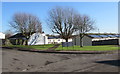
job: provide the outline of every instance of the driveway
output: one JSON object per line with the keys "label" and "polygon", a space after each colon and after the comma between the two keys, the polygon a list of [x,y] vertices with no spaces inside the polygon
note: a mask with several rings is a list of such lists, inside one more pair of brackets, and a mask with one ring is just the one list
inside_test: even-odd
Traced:
{"label": "driveway", "polygon": [[118,68],[120,65],[117,63],[119,62],[118,55],[118,51],[114,51],[111,55],[110,53],[108,54],[67,54],[51,53],[41,53],[33,52],[21,51],[9,49],[3,48],[2,55],[2,61],[3,69],[2,67],[3,72],[118,72]]}

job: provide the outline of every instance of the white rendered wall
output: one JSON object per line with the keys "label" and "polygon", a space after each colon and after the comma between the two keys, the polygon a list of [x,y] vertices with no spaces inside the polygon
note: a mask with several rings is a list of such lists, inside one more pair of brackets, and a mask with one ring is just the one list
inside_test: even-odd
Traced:
{"label": "white rendered wall", "polygon": [[0,39],[5,39],[5,33],[4,35],[1,31],[0,33]]}
{"label": "white rendered wall", "polygon": [[38,33],[34,33],[30,38],[28,42],[28,45],[39,45],[48,44],[48,37],[44,35],[46,34],[44,34]]}
{"label": "white rendered wall", "polygon": [[[63,42],[66,42],[65,39],[57,38],[59,39],[48,39],[48,43],[50,44],[54,44],[55,43],[59,44]],[[72,42],[72,39],[68,39],[68,42]]]}

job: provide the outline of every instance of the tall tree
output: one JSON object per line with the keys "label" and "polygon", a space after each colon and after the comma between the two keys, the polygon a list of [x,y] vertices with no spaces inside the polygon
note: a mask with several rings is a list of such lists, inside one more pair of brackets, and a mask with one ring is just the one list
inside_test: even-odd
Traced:
{"label": "tall tree", "polygon": [[13,32],[10,30],[6,30],[5,33],[5,37],[6,39],[13,35]]}
{"label": "tall tree", "polygon": [[74,21],[77,21],[75,22],[74,22],[76,30],[79,31],[80,41],[80,47],[83,47],[83,38],[86,33],[90,31],[95,29],[94,22],[96,21],[93,21],[90,17],[86,15],[80,16],[81,15],[76,15]]}
{"label": "tall tree", "polygon": [[53,33],[59,34],[61,37],[62,38],[66,40],[67,43],[68,41],[68,39],[71,38],[74,31],[74,23],[73,19],[74,21],[74,16],[77,14],[75,10],[71,8],[56,7],[52,9],[51,9],[49,13],[48,24],[49,24],[51,28]]}
{"label": "tall tree", "polygon": [[18,32],[22,33],[26,38],[26,44],[27,46],[27,42],[30,37],[31,34],[32,36],[32,33],[36,32],[40,32],[41,33],[42,32],[42,28],[41,23],[38,17],[31,14],[25,13],[15,13],[13,16],[12,21],[10,23],[11,27],[12,27]]}

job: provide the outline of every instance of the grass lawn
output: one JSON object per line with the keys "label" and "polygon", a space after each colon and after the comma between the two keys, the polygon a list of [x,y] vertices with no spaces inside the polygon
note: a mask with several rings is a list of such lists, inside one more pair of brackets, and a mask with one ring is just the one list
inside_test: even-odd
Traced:
{"label": "grass lawn", "polygon": [[82,47],[78,46],[64,47],[63,48],[61,44],[59,47],[54,50],[59,50],[72,51],[77,51],[75,50],[84,51],[103,51],[114,50],[118,50],[118,46],[111,45],[97,46],[86,46]]}
{"label": "grass lawn", "polygon": [[4,46],[7,47],[16,47],[25,48],[36,49],[41,50],[45,50],[49,48],[55,46],[52,44],[47,44],[45,45],[31,45],[27,46],[23,45],[14,45]]}
{"label": "grass lawn", "polygon": [[[60,50],[67,51],[105,51],[114,50],[118,50],[118,46],[110,45],[96,46],[86,46],[82,47],[78,46],[64,47],[63,48],[61,44],[59,47],[54,50],[58,51],[62,51]],[[41,50],[45,50],[49,48],[54,46],[54,44],[47,44],[45,45],[32,45],[28,46],[22,45],[14,45],[4,46],[7,47],[16,47],[25,48],[36,49]]]}

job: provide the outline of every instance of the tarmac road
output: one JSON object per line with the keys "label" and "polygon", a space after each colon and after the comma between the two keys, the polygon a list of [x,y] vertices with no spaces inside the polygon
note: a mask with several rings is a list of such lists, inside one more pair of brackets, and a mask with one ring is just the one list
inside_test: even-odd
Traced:
{"label": "tarmac road", "polygon": [[118,68],[120,65],[118,65],[119,60],[118,59],[118,51],[114,51],[114,53],[110,54],[66,54],[44,53],[28,52],[15,50],[3,48],[2,55],[2,68],[3,72],[118,72]]}

